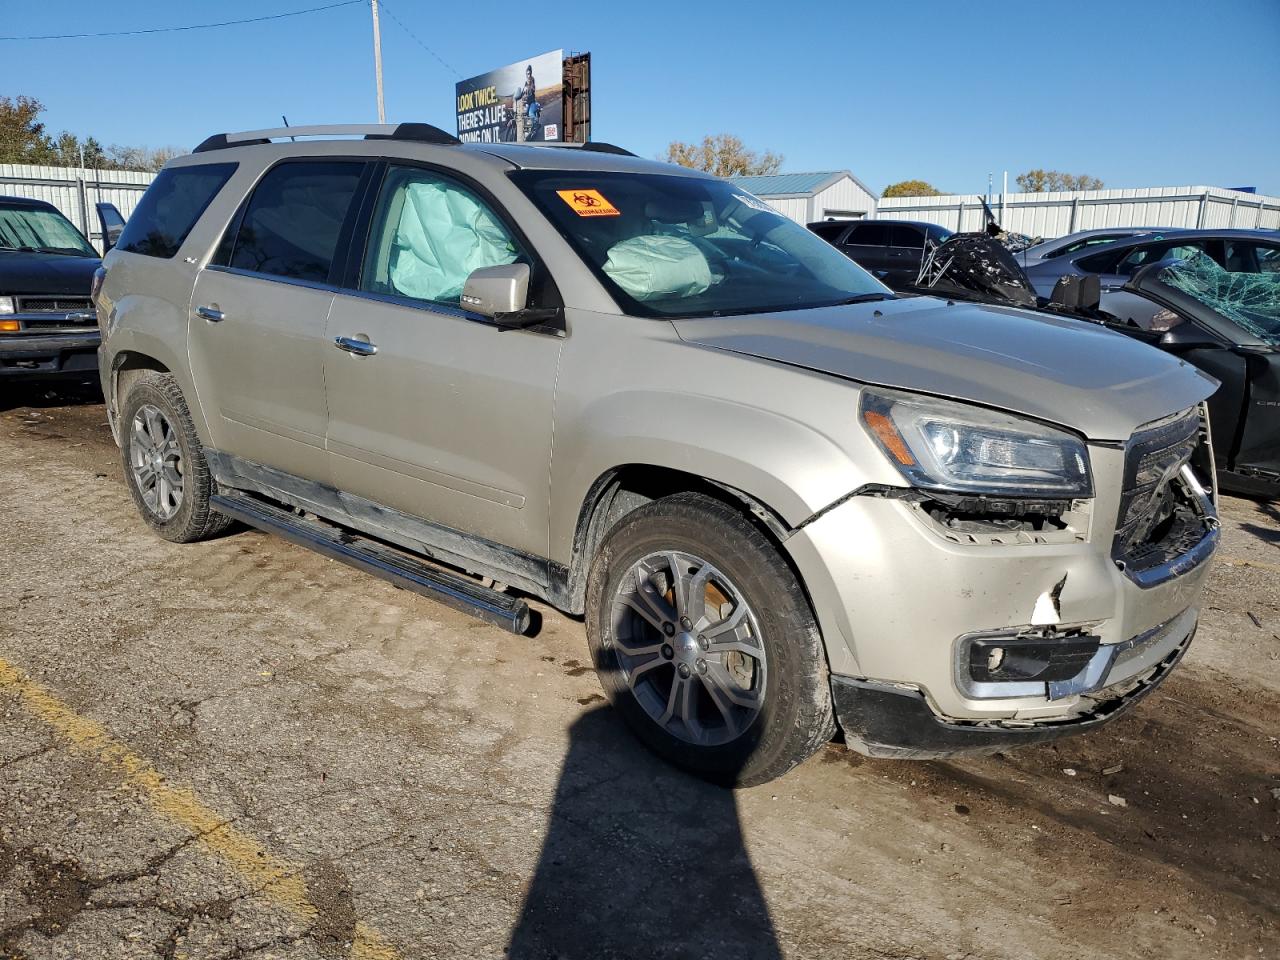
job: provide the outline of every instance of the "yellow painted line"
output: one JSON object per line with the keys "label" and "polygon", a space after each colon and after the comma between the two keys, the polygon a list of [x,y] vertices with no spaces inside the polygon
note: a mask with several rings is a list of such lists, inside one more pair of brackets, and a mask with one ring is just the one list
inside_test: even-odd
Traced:
{"label": "yellow painted line", "polygon": [[1280,573],[1280,564],[1275,564],[1262,561],[1258,561],[1246,559],[1228,558],[1221,558],[1218,562],[1225,565],[1256,568],[1276,573]]}
{"label": "yellow painted line", "polygon": [[[99,760],[116,771],[128,785],[139,790],[159,813],[197,836],[202,845],[225,862],[265,898],[303,923],[314,923],[320,912],[311,901],[300,868],[274,855],[258,841],[232,828],[225,819],[200,801],[190,789],[169,785],[150,762],[131,751],[98,723],[81,716],[38,683],[0,657],[0,689],[14,692],[26,710],[49,726],[75,748]],[[357,922],[351,953],[352,960],[400,960],[400,954],[380,933],[362,922]]]}

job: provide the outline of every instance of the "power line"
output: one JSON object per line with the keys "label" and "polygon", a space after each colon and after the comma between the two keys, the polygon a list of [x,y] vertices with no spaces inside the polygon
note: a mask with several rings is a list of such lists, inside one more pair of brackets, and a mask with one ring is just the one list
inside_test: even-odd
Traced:
{"label": "power line", "polygon": [[413,33],[390,9],[384,0],[379,0],[380,9],[384,12],[422,48],[444,67],[456,76],[461,77],[461,73],[445,61]]}
{"label": "power line", "polygon": [[364,4],[366,0],[341,0],[341,2],[283,13],[236,20],[179,26],[150,28],[121,31],[53,35],[7,36],[0,37],[0,41],[28,41],[116,37],[199,30],[270,21],[300,16],[358,4]]}

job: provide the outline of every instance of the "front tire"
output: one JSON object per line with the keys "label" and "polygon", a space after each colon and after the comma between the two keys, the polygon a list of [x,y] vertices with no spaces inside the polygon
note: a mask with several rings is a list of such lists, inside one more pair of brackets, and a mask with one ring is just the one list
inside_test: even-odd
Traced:
{"label": "front tire", "polygon": [[641,739],[660,756],[692,772],[723,784],[754,785],[774,779],[816,752],[835,730],[825,656],[816,620],[794,573],[768,538],[739,512],[708,496],[686,493],[654,501],[625,516],[605,540],[593,562],[588,583],[586,629],[593,660],[606,695]]}
{"label": "front tire", "polygon": [[231,519],[210,509],[213,481],[181,389],[171,375],[150,371],[133,384],[121,405],[121,448],[126,482],[138,510],[148,525],[164,539],[183,544],[215,536],[231,523]]}

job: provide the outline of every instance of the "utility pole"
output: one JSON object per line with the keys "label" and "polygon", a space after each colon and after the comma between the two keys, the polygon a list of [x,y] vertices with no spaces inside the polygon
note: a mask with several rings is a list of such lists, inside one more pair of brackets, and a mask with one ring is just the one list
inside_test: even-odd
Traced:
{"label": "utility pole", "polygon": [[375,74],[377,99],[378,120],[380,124],[385,123],[385,115],[383,85],[382,62],[378,0],[371,0],[373,31]]}

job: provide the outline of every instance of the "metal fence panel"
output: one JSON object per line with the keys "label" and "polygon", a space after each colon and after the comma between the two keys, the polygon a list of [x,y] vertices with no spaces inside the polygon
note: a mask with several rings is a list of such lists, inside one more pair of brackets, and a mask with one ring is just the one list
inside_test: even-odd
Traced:
{"label": "metal fence panel", "polygon": [[101,252],[102,238],[94,205],[98,202],[112,202],[127,219],[154,178],[154,173],[140,171],[122,171],[31,165],[0,164],[0,195],[15,196],[46,201],[52,204],[78,227]]}
{"label": "metal fence panel", "polygon": [[[1108,190],[995,195],[990,205],[1003,226],[1011,231],[1046,238],[1059,237],[1078,230],[1127,226],[1146,226],[1170,228],[1201,228],[1280,229],[1280,198],[1202,186],[1113,189]],[[984,225],[979,194],[882,198],[877,205],[877,217],[923,220],[954,230],[978,230]]]}

